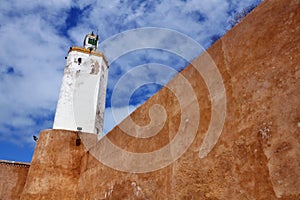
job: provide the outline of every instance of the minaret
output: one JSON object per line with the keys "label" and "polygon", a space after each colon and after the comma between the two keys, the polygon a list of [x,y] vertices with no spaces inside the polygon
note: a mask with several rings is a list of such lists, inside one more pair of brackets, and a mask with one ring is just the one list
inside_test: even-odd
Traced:
{"label": "minaret", "polygon": [[103,129],[103,123],[105,104],[108,73],[108,64],[103,53],[97,51],[99,37],[93,34],[87,34],[84,40],[84,47],[71,47],[68,54],[58,102],[54,122],[53,129],[80,130],[83,132],[101,134]]}

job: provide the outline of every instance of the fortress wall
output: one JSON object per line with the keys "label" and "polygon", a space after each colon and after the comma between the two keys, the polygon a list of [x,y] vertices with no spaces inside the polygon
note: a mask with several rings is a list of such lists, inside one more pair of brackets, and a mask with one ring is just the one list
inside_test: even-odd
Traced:
{"label": "fortress wall", "polygon": [[0,161],[0,199],[7,200],[12,200],[19,199],[24,187],[27,175],[29,168],[29,164],[16,162],[4,161]]}
{"label": "fortress wall", "polygon": [[[200,56],[191,65],[187,67],[164,88],[131,114],[131,118],[141,127],[150,123],[149,111],[152,106],[155,111],[160,111],[154,104],[161,104],[166,110],[166,122],[162,124],[158,123],[164,118],[163,111],[157,115],[153,114],[155,123],[145,130],[131,126],[129,117],[116,127],[95,145],[95,139],[84,133],[80,134],[82,141],[80,146],[75,146],[76,132],[60,130],[48,130],[41,132],[33,158],[21,199],[281,199],[300,199],[300,154],[300,109],[299,105],[300,89],[300,40],[299,33],[300,15],[299,11],[300,5],[299,0],[265,0],[239,24],[213,45],[208,51],[221,74],[226,93],[226,120],[219,138],[216,127],[223,121],[218,117],[210,135],[206,136],[212,116],[220,116],[222,105],[213,106],[208,87],[218,90],[217,76],[208,68],[212,65],[206,53]],[[176,160],[176,155],[182,143],[167,147],[169,143],[177,137],[181,121],[184,125],[185,129],[198,123],[196,134],[187,150]],[[127,152],[150,153],[166,147],[161,160],[144,154],[142,159],[135,159],[129,156]],[[192,87],[195,95],[188,95],[183,76]],[[202,145],[207,148],[216,143],[212,151],[205,152],[198,157]],[[160,167],[153,171],[149,170],[170,159],[175,161],[169,165]],[[132,137],[126,133],[134,135],[143,134],[150,137],[146,139]],[[215,102],[222,100],[222,92],[213,95]],[[108,141],[127,151],[120,151],[109,146]],[[199,68],[209,75],[204,78],[198,73]],[[146,135],[158,129],[158,134],[152,136]],[[176,98],[170,87],[180,94]],[[200,118],[197,117],[197,104],[200,109]],[[83,142],[88,146],[89,151],[85,152]],[[187,137],[193,131],[184,131]],[[117,163],[116,169],[108,166]],[[148,170],[142,173],[142,165]],[[97,160],[105,160],[105,165]],[[124,132],[120,127],[128,129]],[[130,173],[125,171],[140,171]]]}
{"label": "fortress wall", "polygon": [[39,137],[28,174],[28,176],[21,198],[22,199],[75,199],[77,184],[80,173],[80,165],[81,157],[84,153],[84,149],[82,145],[76,146],[77,133],[72,131],[62,130],[45,130],[40,133]]}
{"label": "fortress wall", "polygon": [[[210,48],[208,52],[217,66],[222,76],[226,91],[227,108],[225,124],[221,135],[212,151],[205,158],[199,158],[200,145],[212,143],[217,135],[214,135],[204,142],[204,138],[213,112],[208,90],[203,77],[198,73],[197,69],[205,69],[209,64],[207,54],[202,55],[193,62],[193,66],[189,66],[180,73],[191,83],[196,95],[201,112],[197,134],[192,144],[180,158],[167,167],[146,173],[129,173],[117,171],[105,166],[90,155],[85,155],[82,163],[81,174],[78,185],[78,197],[92,198],[133,199],[262,199],[296,199],[300,197],[300,165],[299,161],[300,139],[299,115],[300,83],[300,39],[299,35],[300,13],[299,14],[300,3],[296,0],[283,1],[277,0],[268,1],[266,0],[239,24],[229,32]],[[179,106],[178,100],[169,89],[163,88],[132,114],[131,118],[139,125],[147,125],[150,121],[148,113],[152,105],[159,104],[164,106],[168,115],[166,122],[161,130],[155,136],[145,139],[138,139],[128,135],[117,126],[103,139],[108,139],[117,146],[131,152],[151,152],[167,145],[176,135],[180,122],[181,109],[188,112],[193,112],[193,107],[188,107],[194,102],[185,97],[183,108]],[[125,154],[113,152],[107,147],[106,152],[111,151],[110,159],[127,169],[134,169],[137,164],[144,161],[131,160]],[[168,84],[169,88],[174,86],[180,91],[186,91],[179,75]],[[130,121],[127,117],[120,125],[124,127],[130,127]],[[170,148],[166,157],[176,154],[176,148]],[[218,87],[212,73],[212,87]],[[137,129],[131,128],[131,134],[137,134]],[[93,149],[101,149],[102,144]],[[137,194],[137,185],[140,190]],[[88,184],[91,179],[93,184]]]}

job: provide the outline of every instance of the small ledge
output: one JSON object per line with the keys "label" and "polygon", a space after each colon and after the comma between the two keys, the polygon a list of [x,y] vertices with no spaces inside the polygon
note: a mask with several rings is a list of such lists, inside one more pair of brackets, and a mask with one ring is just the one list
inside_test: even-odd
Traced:
{"label": "small ledge", "polygon": [[20,167],[30,167],[30,163],[22,162],[9,161],[5,160],[0,160],[0,165],[6,165]]}

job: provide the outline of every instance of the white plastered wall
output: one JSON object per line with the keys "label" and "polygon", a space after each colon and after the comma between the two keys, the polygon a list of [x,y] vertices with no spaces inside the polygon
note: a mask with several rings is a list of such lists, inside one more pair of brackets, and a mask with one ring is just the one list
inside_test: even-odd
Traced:
{"label": "white plastered wall", "polygon": [[[79,126],[83,132],[96,133],[102,134],[106,91],[108,69],[102,57],[100,56],[78,51],[71,51],[68,56],[65,69],[55,116],[53,128],[54,129],[78,130]],[[81,62],[79,63],[80,59],[81,57]]]}

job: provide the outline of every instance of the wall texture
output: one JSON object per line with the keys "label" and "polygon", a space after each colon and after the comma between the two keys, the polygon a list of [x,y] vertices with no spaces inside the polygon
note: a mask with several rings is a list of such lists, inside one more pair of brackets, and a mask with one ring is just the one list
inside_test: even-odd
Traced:
{"label": "wall texture", "polygon": [[[148,153],[162,148],[175,138],[178,131],[182,113],[181,109],[192,112],[195,100],[186,100],[180,108],[178,99],[166,86],[130,115],[139,126],[150,124],[149,110],[154,104],[159,104],[165,108],[167,116],[162,129],[155,135],[146,139],[136,138],[123,132],[120,127],[116,127],[96,144],[85,149],[83,143],[93,142],[94,138],[88,134],[80,133],[81,145],[76,147],[77,132],[58,130],[48,130],[41,132],[33,158],[21,199],[300,199],[300,90],[300,36],[300,2],[296,0],[265,0],[239,24],[213,45],[208,51],[220,71],[226,89],[226,118],[223,130],[214,147],[206,156],[199,157],[200,146],[206,141],[210,142],[216,138],[204,139],[214,111],[204,79],[196,69],[207,68],[207,56],[203,54],[171,81],[167,86],[185,92],[186,88],[182,86],[180,77],[186,77],[196,95],[201,114],[198,122],[197,133],[192,143],[181,157],[169,165],[148,173],[132,173],[124,172],[105,166],[117,162],[121,168],[131,169],[142,164],[149,166],[156,162],[154,157],[151,163],[146,160],[133,160],[118,151],[112,152],[106,142],[109,141],[127,152]],[[176,155],[177,149],[170,147],[164,157]],[[105,159],[105,152],[111,163],[104,165],[95,158]],[[128,127],[130,122],[129,117],[120,124],[124,127]],[[132,135],[139,133],[134,126],[131,132]],[[148,132],[155,129],[154,126],[149,128]]]}
{"label": "wall texture", "polygon": [[82,145],[76,146],[77,133],[75,132],[64,130],[47,130],[40,133],[39,137],[28,174],[27,180],[22,194],[21,199],[75,199],[77,183],[80,173],[81,156],[84,154],[84,150]]}
{"label": "wall texture", "polygon": [[[203,79],[196,69],[205,68],[207,64],[207,55],[202,55],[193,62],[193,66],[186,67],[181,73],[191,84],[196,94],[201,112],[197,134],[192,144],[184,154],[172,164],[157,171],[139,174],[122,172],[106,167],[89,154],[84,155],[81,166],[81,175],[79,179],[77,192],[78,198],[87,199],[100,199],[104,198],[119,199],[300,199],[300,193],[300,89],[300,35],[300,11],[300,2],[296,0],[283,1],[279,0],[266,0],[240,23],[212,46],[208,52],[218,67],[224,81],[226,90],[227,106],[226,119],[222,133],[215,147],[206,157],[200,159],[198,155],[206,133],[212,113],[208,90]],[[131,118],[141,126],[148,124],[150,120],[148,113],[150,108],[157,103],[165,107],[168,116],[162,130],[152,137],[145,139],[138,139],[124,133],[119,127],[115,127],[99,144],[92,148],[89,152],[96,152],[103,144],[104,139],[108,139],[117,146],[131,152],[151,152],[161,148],[166,145],[174,138],[179,126],[181,113],[178,101],[172,92],[168,88],[163,88],[132,114]],[[113,162],[133,168],[139,164],[121,154],[111,152],[110,158]],[[176,76],[168,85],[183,91],[187,89],[180,84],[180,76]],[[131,120],[125,119],[120,126],[127,127]],[[170,148],[170,154],[175,153],[176,149]],[[132,128],[132,135],[136,134],[137,130]],[[105,147],[103,151],[111,151]]]}
{"label": "wall texture", "polygon": [[3,200],[16,199],[20,199],[20,196],[26,181],[26,179],[30,165],[26,163],[12,162],[4,161],[0,161],[0,199]]}
{"label": "wall texture", "polygon": [[91,52],[87,49],[78,47],[71,47],[66,62],[66,64],[58,101],[53,125],[53,129],[63,129],[76,131],[79,126],[83,131],[93,133],[102,133],[103,125],[103,118],[105,103],[108,69],[104,55],[99,52]]}

